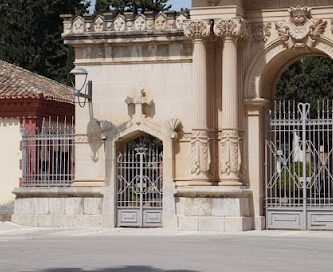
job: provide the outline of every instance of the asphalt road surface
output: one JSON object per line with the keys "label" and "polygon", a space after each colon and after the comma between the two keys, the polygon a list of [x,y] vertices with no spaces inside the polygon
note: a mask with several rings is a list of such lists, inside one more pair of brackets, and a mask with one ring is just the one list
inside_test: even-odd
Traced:
{"label": "asphalt road surface", "polygon": [[333,271],[333,232],[251,232],[239,234],[197,233],[188,232],[184,233],[167,233],[159,230],[58,230],[25,228],[9,224],[0,224],[0,272],[84,272],[208,272],[214,271],[229,272],[267,272],[274,271],[310,272]]}

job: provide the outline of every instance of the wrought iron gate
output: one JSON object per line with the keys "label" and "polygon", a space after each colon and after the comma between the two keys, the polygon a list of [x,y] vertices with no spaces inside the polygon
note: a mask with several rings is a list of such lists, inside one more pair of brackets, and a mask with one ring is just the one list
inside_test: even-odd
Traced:
{"label": "wrought iron gate", "polygon": [[20,187],[67,187],[71,186],[74,176],[74,146],[74,122],[69,123],[65,120],[60,123],[58,119],[54,122],[50,117],[48,121],[43,120],[41,128],[25,129],[23,127],[21,131],[22,135],[21,150],[22,148],[22,178],[20,183]]}
{"label": "wrought iron gate", "polygon": [[268,135],[266,136],[265,159],[266,199],[267,229],[308,229],[312,230],[327,229],[333,229],[333,130],[333,102],[325,101],[318,102],[317,109],[311,109],[309,103],[298,103],[286,101],[275,103],[274,110],[270,112]]}
{"label": "wrought iron gate", "polygon": [[130,145],[126,149],[124,153],[119,153],[117,159],[117,221],[119,227],[158,227],[162,226],[162,205],[163,167],[163,154],[159,145],[147,145],[139,144],[138,146]]}

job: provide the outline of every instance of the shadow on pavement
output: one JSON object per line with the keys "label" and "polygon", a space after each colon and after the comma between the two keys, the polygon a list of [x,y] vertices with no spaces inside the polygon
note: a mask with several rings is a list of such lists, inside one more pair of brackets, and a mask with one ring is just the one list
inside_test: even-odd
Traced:
{"label": "shadow on pavement", "polygon": [[40,270],[30,271],[28,272],[198,272],[200,271],[188,270],[167,270],[156,268],[149,266],[125,266],[123,267],[113,268],[97,269],[89,270],[78,268],[53,268]]}

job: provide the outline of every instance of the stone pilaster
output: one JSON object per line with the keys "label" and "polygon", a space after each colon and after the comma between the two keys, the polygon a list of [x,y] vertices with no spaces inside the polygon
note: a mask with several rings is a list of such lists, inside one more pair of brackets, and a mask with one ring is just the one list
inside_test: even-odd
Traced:
{"label": "stone pilaster", "polygon": [[220,126],[223,129],[220,135],[219,159],[220,163],[220,180],[219,185],[226,186],[241,186],[242,184],[240,177],[242,156],[241,153],[241,140],[239,124],[239,104],[238,71],[237,46],[238,40],[244,38],[247,32],[246,25],[246,21],[240,18],[218,21],[214,27],[214,32],[217,37],[221,37],[223,40],[222,65],[222,118]]}
{"label": "stone pilaster", "polygon": [[209,176],[211,159],[209,140],[208,136],[207,109],[207,75],[206,71],[207,67],[206,58],[207,60],[206,53],[205,39],[209,37],[211,31],[209,23],[205,21],[190,21],[185,24],[184,31],[185,35],[193,40],[194,47],[193,54],[193,85],[192,85],[195,103],[195,113],[191,139],[191,170],[192,178],[191,185],[211,185]]}

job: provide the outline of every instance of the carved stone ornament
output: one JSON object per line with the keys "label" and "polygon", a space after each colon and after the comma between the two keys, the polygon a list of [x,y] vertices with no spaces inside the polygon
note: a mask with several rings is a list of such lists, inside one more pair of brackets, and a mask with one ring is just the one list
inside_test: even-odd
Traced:
{"label": "carved stone ornament", "polygon": [[146,26],[146,21],[144,16],[142,15],[138,15],[134,22],[134,29],[138,31],[143,30],[145,30]]}
{"label": "carved stone ornament", "polygon": [[242,166],[241,155],[241,143],[240,145],[241,140],[239,136],[239,132],[236,130],[223,130],[220,135],[220,164],[221,174],[227,176],[231,175],[238,176]]}
{"label": "carved stone ornament", "polygon": [[192,131],[191,140],[191,164],[192,162],[191,173],[194,175],[199,175],[202,173],[208,173],[210,168],[211,160],[210,148],[209,144],[208,133],[207,131],[195,130]]}
{"label": "carved stone ornament", "polygon": [[125,19],[122,15],[118,15],[114,22],[114,29],[115,31],[119,31],[120,32],[125,31],[126,27],[126,23]]}
{"label": "carved stone ornament", "polygon": [[269,22],[265,23],[261,22],[252,22],[251,25],[252,35],[254,40],[258,42],[265,41],[271,36],[271,31],[270,31],[272,24]]}
{"label": "carved stone ornament", "polygon": [[311,14],[311,9],[307,7],[303,7],[297,6],[289,9],[290,17],[289,21],[281,22],[277,22],[276,27],[279,35],[282,41],[286,44],[288,48],[299,48],[312,47],[319,38],[321,34],[323,34],[327,25],[327,22],[320,19],[312,19]]}
{"label": "carved stone ornament", "polygon": [[160,14],[156,17],[155,22],[155,29],[158,30],[165,30],[167,26],[167,19],[165,15],[164,14]]}
{"label": "carved stone ornament", "polygon": [[94,23],[94,31],[97,32],[102,32],[104,29],[104,22],[103,18],[99,17],[97,17]]}
{"label": "carved stone ornament", "polygon": [[68,22],[64,22],[64,34],[69,34],[71,32],[72,28],[72,24],[71,23],[67,21]]}
{"label": "carved stone ornament", "polygon": [[190,20],[183,24],[184,30],[184,34],[188,37],[192,39],[199,39],[207,37],[210,35],[210,26],[208,22],[202,20],[198,21],[196,21]]}
{"label": "carved stone ornament", "polygon": [[149,98],[146,94],[146,91],[143,89],[141,89],[137,94],[135,97],[127,97],[125,101],[127,105],[129,105],[133,104],[135,107],[135,112],[133,116],[130,118],[138,120],[146,118],[146,114],[144,111],[144,105],[150,105],[153,103],[153,99]]}
{"label": "carved stone ornament", "polygon": [[247,34],[247,21],[242,18],[234,18],[236,19],[225,20],[221,20],[217,22],[214,26],[214,34],[219,37],[229,37],[239,39],[245,38]]}
{"label": "carved stone ornament", "polygon": [[179,14],[181,15],[177,16],[175,23],[177,29],[181,30],[182,28],[183,30],[184,21],[188,20],[187,19],[187,17],[183,14]]}
{"label": "carved stone ornament", "polygon": [[74,20],[73,25],[73,32],[76,33],[82,33],[84,32],[85,22],[84,24],[84,19],[80,17],[78,17]]}

